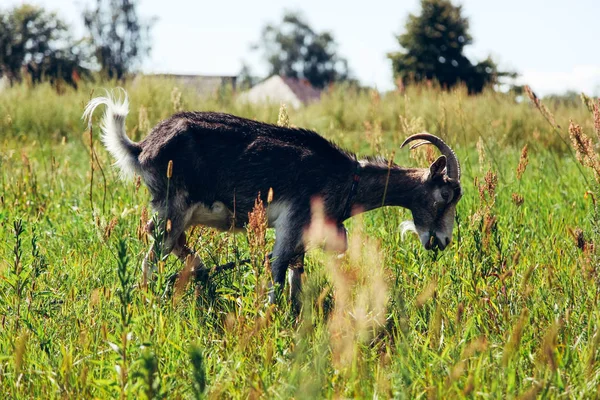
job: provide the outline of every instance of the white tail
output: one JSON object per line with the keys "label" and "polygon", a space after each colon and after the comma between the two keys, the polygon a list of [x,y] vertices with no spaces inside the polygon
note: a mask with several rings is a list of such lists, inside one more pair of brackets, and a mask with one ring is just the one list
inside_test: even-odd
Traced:
{"label": "white tail", "polygon": [[87,105],[82,118],[87,121],[90,128],[92,124],[92,116],[95,109],[100,105],[106,105],[106,110],[101,124],[102,134],[102,141],[106,148],[116,160],[115,163],[119,168],[123,178],[132,178],[135,172],[139,172],[139,162],[137,156],[140,150],[138,145],[130,140],[126,134],[125,121],[129,111],[129,104],[127,95],[125,91],[121,88],[122,94],[117,97],[112,93],[107,91],[105,96],[92,99]]}

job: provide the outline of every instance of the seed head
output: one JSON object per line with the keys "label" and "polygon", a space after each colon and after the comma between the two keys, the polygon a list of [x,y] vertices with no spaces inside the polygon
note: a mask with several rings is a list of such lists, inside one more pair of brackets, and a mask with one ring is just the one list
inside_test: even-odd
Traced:
{"label": "seed head", "polygon": [[521,154],[521,155],[517,169],[517,179],[519,179],[520,180],[528,164],[528,148],[527,143],[523,148]]}
{"label": "seed head", "polygon": [[280,107],[277,124],[279,126],[288,128],[290,127],[290,123],[289,116],[288,114],[286,105],[282,103]]}
{"label": "seed head", "polygon": [[481,170],[483,171],[485,167],[486,155],[483,140],[480,136],[476,146],[479,158],[479,162]]}
{"label": "seed head", "polygon": [[540,107],[540,101],[538,97],[537,96],[527,84],[524,88],[525,93],[526,93],[529,98],[539,110]]}
{"label": "seed head", "polygon": [[524,200],[523,196],[517,193],[513,193],[512,196],[513,203],[517,206],[521,206],[524,202]]}
{"label": "seed head", "polygon": [[171,159],[168,163],[167,174],[167,178],[170,179],[172,178],[173,166],[173,162]]}
{"label": "seed head", "polygon": [[592,139],[583,133],[581,126],[571,121],[569,127],[569,133],[573,147],[574,147],[578,161],[583,165],[592,168],[596,173],[596,179],[600,180],[600,160],[594,149]]}
{"label": "seed head", "polygon": [[593,108],[594,128],[599,140],[600,140],[600,99],[598,99],[597,103],[593,104]]}
{"label": "seed head", "polygon": [[575,229],[571,231],[571,233],[574,239],[576,246],[581,250],[585,250],[586,246],[586,241],[583,230],[580,228],[575,228]]}

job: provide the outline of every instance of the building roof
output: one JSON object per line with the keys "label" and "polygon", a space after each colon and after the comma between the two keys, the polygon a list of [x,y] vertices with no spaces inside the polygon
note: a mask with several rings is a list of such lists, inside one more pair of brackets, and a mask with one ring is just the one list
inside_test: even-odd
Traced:
{"label": "building roof", "polygon": [[283,80],[294,93],[302,103],[306,104],[315,101],[319,101],[321,94],[321,90],[318,89],[311,85],[309,81],[305,79],[300,80],[300,79],[288,77],[282,77]]}

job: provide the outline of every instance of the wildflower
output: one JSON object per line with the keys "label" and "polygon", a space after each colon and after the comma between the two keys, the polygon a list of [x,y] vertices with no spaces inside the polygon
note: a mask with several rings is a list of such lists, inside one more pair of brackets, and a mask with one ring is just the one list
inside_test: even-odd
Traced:
{"label": "wildflower", "polygon": [[266,254],[266,233],[268,225],[267,214],[259,193],[255,202],[253,210],[248,215],[248,223],[247,227],[249,247],[250,247],[250,252],[256,260],[261,255]]}

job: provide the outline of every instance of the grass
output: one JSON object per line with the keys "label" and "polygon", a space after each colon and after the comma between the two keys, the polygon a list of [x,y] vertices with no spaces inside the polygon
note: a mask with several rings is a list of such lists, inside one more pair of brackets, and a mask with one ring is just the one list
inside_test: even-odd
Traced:
{"label": "grass", "polygon": [[[265,307],[267,273],[259,260],[273,243],[273,232],[251,232],[250,239],[199,227],[192,232],[190,242],[209,266],[251,256],[252,263],[222,273],[199,286],[185,288],[176,296],[165,298],[161,284],[141,285],[141,261],[149,243],[142,228],[151,215],[146,208],[149,198],[145,187],[120,181],[94,131],[94,160],[91,164],[90,138],[80,117],[92,87],[58,96],[47,85],[34,88],[19,86],[0,93],[0,391],[10,398],[301,398],[334,397],[350,398],[545,397],[594,398],[600,387],[599,224],[591,193],[599,194],[592,171],[579,165],[567,146],[569,118],[579,122],[585,132],[593,132],[593,121],[585,106],[548,105],[555,119],[553,128],[531,103],[491,92],[470,98],[461,90],[445,93],[433,88],[411,88],[407,93],[380,95],[338,87],[317,104],[289,112],[290,124],[310,128],[361,154],[382,153],[405,165],[426,165],[427,151],[399,151],[399,144],[408,134],[424,129],[443,136],[455,148],[462,163],[464,196],[459,205],[453,245],[443,253],[426,252],[414,237],[401,238],[399,224],[411,216],[402,209],[379,209],[350,221],[350,249],[341,259],[315,250],[307,259],[302,314],[296,319],[288,303]],[[179,109],[221,110],[275,123],[278,119],[278,107],[253,107],[236,104],[230,92],[206,100],[164,82],[133,82],[127,86],[133,108],[127,123],[130,136],[139,139],[158,121]],[[183,265],[172,257],[159,265],[160,282]],[[527,166],[519,180],[517,173],[523,145],[528,144]]]}

